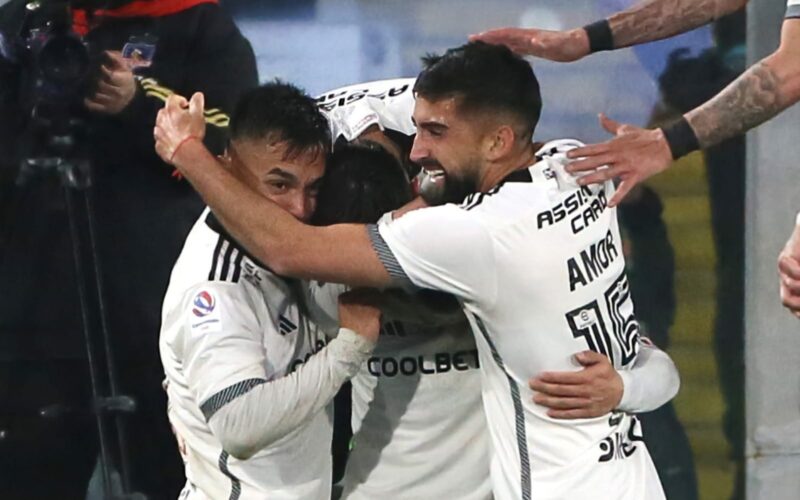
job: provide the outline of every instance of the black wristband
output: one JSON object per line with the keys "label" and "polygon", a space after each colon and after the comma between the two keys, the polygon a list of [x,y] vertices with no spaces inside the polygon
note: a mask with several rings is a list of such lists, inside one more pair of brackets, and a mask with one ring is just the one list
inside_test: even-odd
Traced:
{"label": "black wristband", "polygon": [[693,129],[684,116],[678,121],[662,128],[663,133],[671,151],[673,159],[678,159],[692,152],[700,149],[699,141]]}
{"label": "black wristband", "polygon": [[589,42],[590,50],[592,53],[600,51],[606,51],[614,49],[613,35],[608,20],[604,19],[583,27],[587,34]]}

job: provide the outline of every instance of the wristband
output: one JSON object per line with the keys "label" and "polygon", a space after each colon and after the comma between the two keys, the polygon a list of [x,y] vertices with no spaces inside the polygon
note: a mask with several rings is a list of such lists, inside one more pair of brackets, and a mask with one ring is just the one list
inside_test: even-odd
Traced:
{"label": "wristband", "polygon": [[197,137],[192,135],[190,135],[181,140],[174,150],[171,156],[170,157],[169,163],[173,164],[173,160],[175,156],[181,147],[187,142],[192,139],[201,140]]}
{"label": "wristband", "polygon": [[604,19],[585,26],[583,28],[587,35],[589,43],[590,52],[593,53],[601,51],[608,51],[614,49],[613,33],[612,32],[608,20]]}
{"label": "wristband", "polygon": [[700,149],[699,141],[693,129],[684,116],[680,120],[663,128],[662,131],[671,151],[673,159],[678,159],[696,150]]}

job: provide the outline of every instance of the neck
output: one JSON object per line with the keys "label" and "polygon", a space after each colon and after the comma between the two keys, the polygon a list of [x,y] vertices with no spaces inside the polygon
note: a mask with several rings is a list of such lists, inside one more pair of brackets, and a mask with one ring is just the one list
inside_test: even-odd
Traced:
{"label": "neck", "polygon": [[491,163],[483,170],[478,188],[480,192],[485,192],[497,185],[506,177],[513,172],[528,167],[534,163],[536,150],[533,143],[529,143],[514,154],[509,157],[497,162]]}

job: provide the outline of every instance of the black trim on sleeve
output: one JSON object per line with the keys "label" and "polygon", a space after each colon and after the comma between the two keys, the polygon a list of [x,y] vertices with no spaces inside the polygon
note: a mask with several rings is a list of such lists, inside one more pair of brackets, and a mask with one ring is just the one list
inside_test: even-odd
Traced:
{"label": "black trim on sleeve", "polygon": [[378,226],[370,223],[367,227],[368,234],[374,250],[390,276],[395,279],[411,281],[397,260],[394,254],[379,232]]}
{"label": "black trim on sleeve", "polygon": [[227,404],[240,396],[245,394],[260,384],[266,383],[266,379],[256,378],[252,378],[241,381],[226,388],[214,394],[199,407],[207,422],[218,411]]}
{"label": "black trim on sleeve", "polygon": [[589,40],[590,52],[608,51],[614,49],[613,35],[608,20],[604,19],[585,26],[583,28],[586,32]]}
{"label": "black trim on sleeve", "polygon": [[663,133],[671,151],[673,159],[678,159],[696,150],[700,149],[699,141],[693,129],[684,116],[678,121],[661,129]]}

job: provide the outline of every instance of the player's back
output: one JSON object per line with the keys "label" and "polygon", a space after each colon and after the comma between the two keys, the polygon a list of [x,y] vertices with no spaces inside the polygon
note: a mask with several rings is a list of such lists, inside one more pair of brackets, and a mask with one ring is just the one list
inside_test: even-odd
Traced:
{"label": "player's back", "polygon": [[489,447],[480,395],[480,376],[474,340],[465,321],[450,325],[428,327],[406,322],[384,322],[379,341],[373,355],[352,382],[354,444],[349,456],[344,481],[344,499],[365,500],[380,497],[399,499],[433,499],[484,500],[491,497],[489,474]]}
{"label": "player's back", "polygon": [[606,207],[614,185],[579,187],[563,169],[563,153],[570,143],[561,141],[539,153],[546,158],[527,170],[517,171],[489,193],[470,195],[460,207],[479,222],[488,236],[492,257],[486,264],[493,278],[474,298],[463,303],[478,344],[484,381],[484,405],[494,448],[492,470],[496,498],[572,499],[597,498],[642,500],[663,498],[658,478],[641,437],[641,429],[635,417],[619,413],[583,420],[556,420],[547,416],[545,408],[533,403],[527,380],[543,371],[579,370],[571,356],[587,348],[608,355],[617,369],[629,368],[637,356],[638,326],[634,319],[615,211]]}

